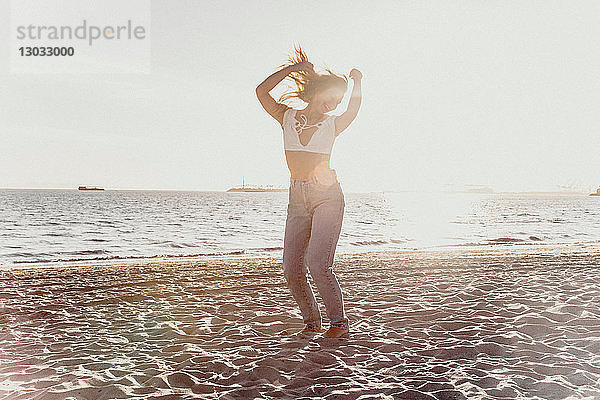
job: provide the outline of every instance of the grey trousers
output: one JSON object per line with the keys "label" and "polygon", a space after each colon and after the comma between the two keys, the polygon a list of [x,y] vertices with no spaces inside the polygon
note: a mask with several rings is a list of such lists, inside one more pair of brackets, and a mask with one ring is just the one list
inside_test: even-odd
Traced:
{"label": "grey trousers", "polygon": [[285,230],[283,261],[284,275],[291,293],[299,307],[305,324],[313,328],[321,328],[322,324],[320,312],[313,291],[307,280],[307,268],[310,272],[324,303],[331,327],[349,328],[349,321],[344,311],[342,290],[332,268],[336,248],[342,224],[345,202],[342,190],[334,170],[330,170],[333,174],[333,185],[314,176],[306,180],[290,179],[289,200]]}

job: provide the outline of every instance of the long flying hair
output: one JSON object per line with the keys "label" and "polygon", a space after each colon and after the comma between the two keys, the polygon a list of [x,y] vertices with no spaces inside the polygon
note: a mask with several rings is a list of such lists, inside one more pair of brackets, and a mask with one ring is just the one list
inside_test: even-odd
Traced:
{"label": "long flying hair", "polygon": [[[315,71],[299,71],[293,72],[287,77],[292,80],[294,85],[280,96],[279,102],[284,102],[290,99],[297,98],[307,103],[311,101],[318,92],[332,88],[336,88],[345,93],[348,87],[348,78],[343,74],[335,74],[329,68],[325,68],[326,73],[318,73]],[[304,61],[308,61],[308,57],[299,44],[294,46],[294,52],[288,56],[288,61],[278,68],[282,68]]]}

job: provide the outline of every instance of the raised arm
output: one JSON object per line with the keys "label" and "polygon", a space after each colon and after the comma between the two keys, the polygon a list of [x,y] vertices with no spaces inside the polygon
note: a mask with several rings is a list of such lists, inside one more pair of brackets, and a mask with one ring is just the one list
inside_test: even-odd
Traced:
{"label": "raised arm", "polygon": [[256,93],[260,103],[265,110],[283,126],[283,116],[285,112],[289,107],[284,104],[279,103],[268,93],[289,74],[293,72],[309,68],[313,68],[312,64],[306,61],[304,61],[299,63],[288,66],[272,74],[263,81],[256,89]]}
{"label": "raised arm", "polygon": [[360,107],[362,98],[361,87],[362,73],[356,69],[352,69],[349,75],[353,82],[353,87],[347,110],[343,113],[335,118],[335,135],[337,136],[345,130],[356,117]]}

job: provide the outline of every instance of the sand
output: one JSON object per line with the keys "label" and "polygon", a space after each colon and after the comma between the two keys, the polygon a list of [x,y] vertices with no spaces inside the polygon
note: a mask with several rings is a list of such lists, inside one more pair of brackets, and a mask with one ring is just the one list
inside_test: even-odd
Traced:
{"label": "sand", "polygon": [[[0,271],[0,399],[111,399],[115,398],[182,399],[314,398],[337,399],[600,399],[600,252],[587,249],[549,247],[534,249],[508,249],[469,251],[382,253],[337,255],[334,268],[341,283],[352,331],[346,340],[296,335],[303,327],[301,317],[283,278],[280,258],[200,260],[124,265],[86,266]],[[325,327],[329,322],[321,303]]]}

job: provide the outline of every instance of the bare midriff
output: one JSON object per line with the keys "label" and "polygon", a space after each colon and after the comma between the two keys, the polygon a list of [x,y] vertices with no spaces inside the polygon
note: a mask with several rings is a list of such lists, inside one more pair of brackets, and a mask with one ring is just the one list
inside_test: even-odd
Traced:
{"label": "bare midriff", "polygon": [[286,150],[285,153],[288,168],[293,179],[307,179],[314,175],[320,169],[329,169],[330,154],[316,153],[304,151],[290,151]]}

